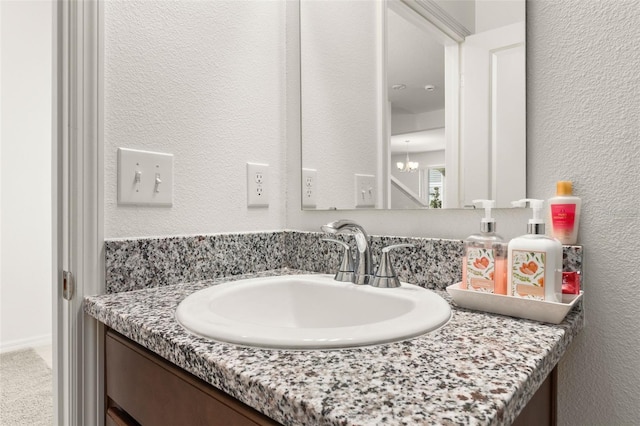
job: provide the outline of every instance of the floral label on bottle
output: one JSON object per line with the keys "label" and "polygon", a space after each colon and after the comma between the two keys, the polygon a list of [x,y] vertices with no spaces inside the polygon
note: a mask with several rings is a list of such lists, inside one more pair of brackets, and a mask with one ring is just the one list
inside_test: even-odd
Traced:
{"label": "floral label on bottle", "polygon": [[552,225],[554,233],[558,236],[569,236],[573,232],[575,220],[575,216],[576,204],[551,204]]}
{"label": "floral label on bottle", "polygon": [[545,261],[546,253],[533,251],[519,250],[513,250],[512,255],[511,279],[512,284],[511,288],[512,296],[540,300],[545,300]]}
{"label": "floral label on bottle", "polygon": [[476,248],[469,248],[467,252],[467,282],[466,284],[468,289],[483,292],[494,293],[494,276],[495,270],[494,253],[494,249]]}

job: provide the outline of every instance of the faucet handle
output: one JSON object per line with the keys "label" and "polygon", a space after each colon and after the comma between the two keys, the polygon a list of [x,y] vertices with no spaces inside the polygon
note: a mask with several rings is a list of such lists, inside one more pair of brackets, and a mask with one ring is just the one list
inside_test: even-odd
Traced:
{"label": "faucet handle", "polygon": [[408,247],[414,247],[414,244],[397,244],[395,245],[388,246],[382,249],[382,254],[380,263],[371,283],[371,286],[379,288],[396,288],[402,286],[398,278],[391,262],[389,252],[394,249]]}
{"label": "faucet handle", "polygon": [[334,280],[338,281],[349,282],[354,282],[355,272],[354,263],[351,248],[348,244],[342,241],[335,239],[329,238],[325,238],[321,241],[333,242],[342,245],[344,248],[343,257],[339,269],[334,276]]}

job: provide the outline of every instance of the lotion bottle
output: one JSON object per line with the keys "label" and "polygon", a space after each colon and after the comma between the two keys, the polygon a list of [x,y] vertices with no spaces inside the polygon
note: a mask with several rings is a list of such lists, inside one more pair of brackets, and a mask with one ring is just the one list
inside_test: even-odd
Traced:
{"label": "lotion bottle", "polygon": [[558,181],[557,186],[556,197],[549,199],[549,207],[551,227],[551,235],[559,240],[563,244],[574,244],[577,242],[581,203],[581,199],[572,193],[572,181]]}
{"label": "lotion bottle", "polygon": [[495,205],[495,200],[473,200],[473,204],[481,204],[485,211],[485,217],[481,220],[480,233],[471,235],[464,241],[463,276],[462,288],[482,292],[506,295],[506,246],[502,237],[496,234],[496,221],[491,215],[491,210]]}
{"label": "lotion bottle", "polygon": [[508,243],[508,265],[507,269],[508,283],[508,295],[518,297],[556,302],[562,302],[562,244],[556,239],[545,235],[545,224],[542,218],[543,200],[531,199],[523,199],[511,204],[518,207],[525,207],[528,201],[533,211],[533,218],[528,221],[527,234],[513,239]]}

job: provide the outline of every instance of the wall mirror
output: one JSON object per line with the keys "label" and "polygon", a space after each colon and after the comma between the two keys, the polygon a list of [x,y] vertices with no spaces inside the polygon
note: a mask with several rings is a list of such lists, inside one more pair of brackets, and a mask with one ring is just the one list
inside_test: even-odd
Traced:
{"label": "wall mirror", "polygon": [[474,199],[496,199],[498,207],[510,207],[510,201],[525,197],[526,183],[526,131],[525,0],[423,0],[337,1],[300,0],[300,24],[302,208],[306,210],[463,208],[471,205]]}

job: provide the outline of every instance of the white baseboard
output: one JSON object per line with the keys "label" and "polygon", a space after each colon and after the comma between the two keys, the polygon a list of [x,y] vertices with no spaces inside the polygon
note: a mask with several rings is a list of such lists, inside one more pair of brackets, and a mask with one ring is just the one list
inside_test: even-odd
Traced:
{"label": "white baseboard", "polygon": [[33,337],[5,342],[0,342],[0,353],[10,352],[23,349],[36,347],[40,346],[49,345],[52,343],[52,334],[36,336]]}

